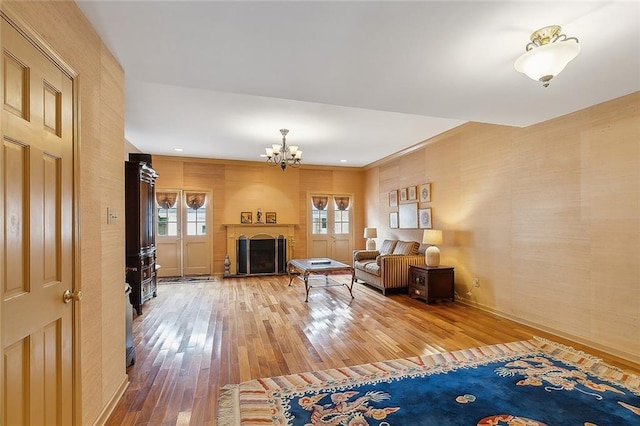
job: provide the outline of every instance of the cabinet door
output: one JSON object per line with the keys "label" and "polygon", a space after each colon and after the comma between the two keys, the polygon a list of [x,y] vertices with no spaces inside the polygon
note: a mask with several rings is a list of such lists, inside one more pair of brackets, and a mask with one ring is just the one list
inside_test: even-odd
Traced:
{"label": "cabinet door", "polygon": [[435,270],[429,271],[429,297],[431,300],[436,299],[453,299],[453,269],[443,269],[441,270]]}

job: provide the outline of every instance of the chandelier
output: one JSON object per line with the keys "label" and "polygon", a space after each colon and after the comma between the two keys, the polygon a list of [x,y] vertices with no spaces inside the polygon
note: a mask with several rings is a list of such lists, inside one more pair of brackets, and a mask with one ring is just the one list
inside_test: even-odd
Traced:
{"label": "chandelier", "polygon": [[302,155],[302,151],[298,149],[298,146],[290,145],[292,146],[287,146],[286,141],[286,136],[290,130],[287,129],[280,129],[280,133],[282,134],[282,144],[273,144],[271,148],[266,148],[267,164],[274,166],[279,165],[284,172],[287,166],[295,167],[299,167]]}
{"label": "chandelier", "polygon": [[542,28],[534,32],[530,38],[531,42],[527,44],[525,48],[526,52],[521,55],[516,61],[514,65],[516,70],[527,75],[532,79],[542,82],[544,87],[548,87],[550,80],[562,71],[568,63],[578,55],[581,49],[577,38],[573,37],[568,37],[564,34],[561,34],[561,26],[554,25]]}

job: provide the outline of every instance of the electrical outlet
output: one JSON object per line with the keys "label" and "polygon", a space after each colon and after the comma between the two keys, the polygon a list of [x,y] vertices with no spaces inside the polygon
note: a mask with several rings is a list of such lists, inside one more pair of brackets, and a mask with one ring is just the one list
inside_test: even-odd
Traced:
{"label": "electrical outlet", "polygon": [[473,282],[473,286],[477,288],[481,287],[480,286],[480,283],[478,278],[474,278]]}

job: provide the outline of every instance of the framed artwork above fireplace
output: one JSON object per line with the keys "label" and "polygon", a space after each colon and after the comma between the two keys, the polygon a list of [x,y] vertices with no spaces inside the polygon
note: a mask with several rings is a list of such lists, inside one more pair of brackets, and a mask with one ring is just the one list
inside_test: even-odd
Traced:
{"label": "framed artwork above fireplace", "polygon": [[252,224],[252,212],[241,212],[241,216],[240,221],[242,224]]}

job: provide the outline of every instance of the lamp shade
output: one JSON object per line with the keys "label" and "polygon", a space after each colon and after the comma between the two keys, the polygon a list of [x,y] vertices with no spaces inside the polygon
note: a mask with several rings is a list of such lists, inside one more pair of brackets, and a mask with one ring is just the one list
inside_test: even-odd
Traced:
{"label": "lamp shade", "polygon": [[547,76],[553,77],[559,74],[566,66],[566,65],[578,55],[581,49],[580,44],[569,39],[568,41],[558,42],[547,44],[530,50],[521,55],[516,61],[514,65],[516,70],[527,75],[533,80],[540,81]]}
{"label": "lamp shade", "polygon": [[364,228],[364,237],[367,238],[366,247],[367,250],[375,250],[376,248],[376,243],[374,239],[375,238],[377,238],[377,228]]}
{"label": "lamp shade", "polygon": [[434,245],[438,245],[442,244],[443,239],[442,232],[441,230],[434,230],[430,229],[425,231],[424,230],[422,243],[425,244]]}
{"label": "lamp shade", "polygon": [[364,228],[364,238],[377,238],[377,228]]}

